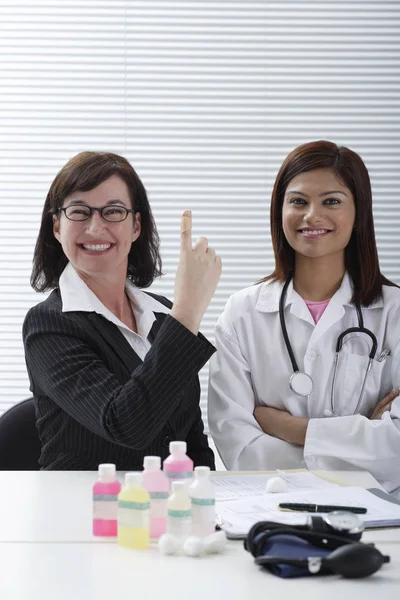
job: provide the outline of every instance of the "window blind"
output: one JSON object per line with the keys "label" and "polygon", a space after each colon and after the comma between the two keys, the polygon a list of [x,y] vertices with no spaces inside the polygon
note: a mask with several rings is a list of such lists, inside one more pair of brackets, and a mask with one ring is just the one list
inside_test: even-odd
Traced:
{"label": "window blind", "polygon": [[[270,273],[274,266],[269,231],[269,201],[274,178],[285,155],[298,144],[317,139],[329,139],[359,152],[369,168],[373,186],[375,223],[382,269],[387,276],[400,284],[400,214],[398,203],[400,143],[399,132],[400,106],[400,7],[397,1],[348,0],[259,2],[219,1],[120,1],[8,0],[0,5],[0,168],[1,178],[0,201],[0,295],[0,412],[29,395],[20,330],[26,310],[43,298],[28,287],[32,255],[46,192],[57,171],[71,156],[84,149],[111,150],[127,156],[146,185],[160,234],[165,275],[151,289],[172,298],[175,271],[178,258],[180,213],[187,207],[193,210],[194,238],[204,234],[223,259],[223,274],[214,298],[204,318],[201,329],[212,341],[215,322],[231,294]],[[208,373],[206,366],[201,374],[204,416]]]}

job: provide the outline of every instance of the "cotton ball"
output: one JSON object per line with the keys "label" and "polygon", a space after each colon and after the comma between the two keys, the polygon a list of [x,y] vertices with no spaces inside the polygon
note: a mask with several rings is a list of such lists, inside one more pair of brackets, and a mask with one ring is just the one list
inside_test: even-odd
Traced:
{"label": "cotton ball", "polygon": [[287,492],[288,490],[288,486],[286,481],[281,477],[273,477],[268,479],[266,486],[266,491],[269,493],[278,493]]}
{"label": "cotton ball", "polygon": [[194,557],[198,557],[203,553],[204,549],[204,543],[202,539],[198,537],[194,536],[189,536],[185,541],[183,547],[183,551],[186,556]]}
{"label": "cotton ball", "polygon": [[204,540],[204,548],[205,552],[210,554],[213,553],[218,553],[222,551],[227,543],[226,535],[224,531],[219,531],[208,536]]}
{"label": "cotton ball", "polygon": [[176,536],[166,533],[159,538],[158,547],[161,553],[165,555],[170,555],[174,554],[179,550],[180,544],[179,540]]}

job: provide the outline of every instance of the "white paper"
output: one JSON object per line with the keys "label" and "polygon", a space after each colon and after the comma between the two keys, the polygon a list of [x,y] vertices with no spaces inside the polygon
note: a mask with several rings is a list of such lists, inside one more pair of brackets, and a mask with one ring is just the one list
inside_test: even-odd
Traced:
{"label": "white paper", "polygon": [[217,508],[221,526],[230,534],[246,534],[255,522],[269,520],[289,524],[304,524],[311,513],[282,512],[278,508],[278,503],[285,502],[325,504],[344,506],[361,506],[367,508],[367,513],[363,515],[358,515],[365,523],[366,527],[390,526],[400,525],[400,505],[393,504],[375,496],[363,488],[355,487],[338,487],[330,489],[312,489],[294,492],[258,495],[235,501],[219,503]]}
{"label": "white paper", "polygon": [[293,472],[287,473],[283,471],[276,471],[278,472],[266,475],[262,474],[212,476],[212,480],[216,488],[216,497],[218,502],[236,500],[243,498],[267,494],[266,487],[267,481],[272,478],[277,476],[281,477],[286,481],[288,488],[288,492],[306,489],[325,489],[337,487],[339,485],[324,480],[310,472]]}

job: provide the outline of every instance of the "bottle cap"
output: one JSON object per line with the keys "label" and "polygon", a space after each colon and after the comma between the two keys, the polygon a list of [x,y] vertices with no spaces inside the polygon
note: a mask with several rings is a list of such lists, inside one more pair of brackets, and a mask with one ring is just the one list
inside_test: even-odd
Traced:
{"label": "bottle cap", "polygon": [[170,453],[175,455],[178,454],[186,454],[187,449],[187,445],[185,441],[171,441],[169,445],[169,449]]}
{"label": "bottle cap", "polygon": [[150,471],[159,470],[161,467],[161,458],[158,456],[145,456],[143,465],[145,470],[152,470]]}
{"label": "bottle cap", "polygon": [[136,488],[141,487],[142,483],[142,473],[140,472],[129,472],[125,474],[125,486],[129,488]]}
{"label": "bottle cap", "polygon": [[98,466],[98,470],[99,478],[104,479],[115,479],[116,477],[116,465],[114,464],[101,464]]}
{"label": "bottle cap", "polygon": [[172,481],[172,492],[179,492],[183,491],[187,492],[187,485],[185,481]]}
{"label": "bottle cap", "polygon": [[207,466],[196,466],[194,470],[195,476],[196,478],[200,478],[207,477],[210,475],[210,468]]}

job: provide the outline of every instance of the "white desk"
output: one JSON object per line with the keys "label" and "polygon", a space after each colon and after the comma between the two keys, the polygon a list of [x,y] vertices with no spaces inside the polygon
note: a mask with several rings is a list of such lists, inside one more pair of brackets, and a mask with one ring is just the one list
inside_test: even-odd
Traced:
{"label": "white desk", "polygon": [[258,568],[239,542],[231,542],[224,555],[196,559],[185,557],[163,557],[155,549],[140,551],[122,549],[115,544],[0,544],[0,597],[4,600],[197,600],[375,600],[398,600],[400,587],[400,544],[380,544],[380,550],[390,553],[392,562],[375,575],[363,580],[344,580],[335,576],[289,580],[282,580]]}
{"label": "white desk", "polygon": [[[92,533],[92,486],[97,477],[96,472],[82,471],[48,471],[12,472],[2,471],[0,475],[0,542],[14,542],[97,543],[109,543],[107,539],[93,538]],[[372,476],[364,472],[333,472],[328,474],[331,479],[335,479],[364,487],[381,487]],[[399,533],[400,540],[400,530],[394,530],[395,534]],[[224,472],[220,475],[228,475],[231,473]]]}
{"label": "white desk", "polygon": [[[321,600],[375,600],[379,594],[384,600],[398,599],[400,591],[400,529],[367,532],[363,539],[377,542],[381,551],[390,554],[392,562],[373,577],[358,581],[329,577],[282,580],[262,571],[254,565],[252,556],[243,549],[242,542],[229,542],[225,554],[194,559],[186,557],[165,557],[159,554],[155,546],[143,551],[123,549],[115,543],[95,538],[91,536],[91,487],[96,475],[92,472],[0,472],[0,600],[126,600],[170,600],[200,600],[214,599],[239,600],[265,598]],[[369,475],[357,473],[359,485],[362,479],[367,487],[379,487]],[[342,474],[338,476],[355,482],[353,474]]]}

